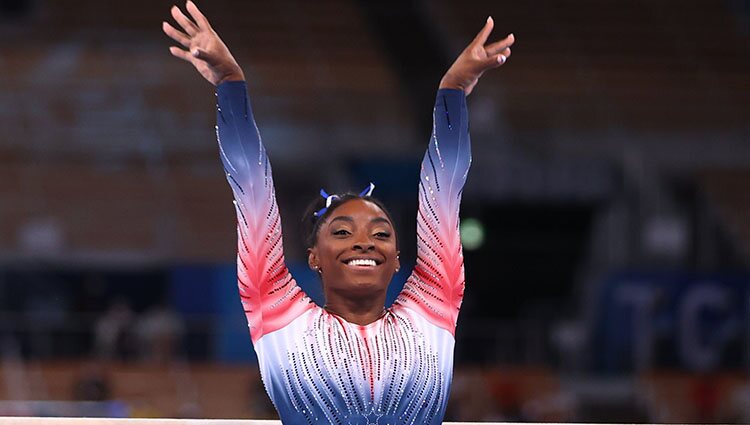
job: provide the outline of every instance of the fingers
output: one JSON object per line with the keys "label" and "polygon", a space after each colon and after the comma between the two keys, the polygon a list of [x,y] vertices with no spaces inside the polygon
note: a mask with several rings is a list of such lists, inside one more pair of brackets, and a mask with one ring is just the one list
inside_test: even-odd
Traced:
{"label": "fingers", "polygon": [[476,36],[474,40],[472,41],[471,45],[476,45],[483,46],[486,42],[488,37],[492,30],[494,26],[494,21],[490,15],[487,20],[484,26]]}
{"label": "fingers", "polygon": [[170,53],[174,56],[181,59],[192,63],[191,57],[192,55],[187,51],[179,48],[175,46],[171,46],[169,49]]}
{"label": "fingers", "polygon": [[177,6],[173,6],[171,9],[172,16],[175,20],[182,28],[188,35],[193,36],[198,32],[198,28]]}
{"label": "fingers", "polygon": [[484,49],[487,55],[487,59],[484,64],[486,69],[493,68],[503,65],[511,55],[511,51],[510,47],[515,41],[515,36],[511,33],[504,39],[491,44]]}
{"label": "fingers", "polygon": [[504,64],[507,60],[511,54],[511,49],[506,47],[503,51],[498,54],[489,56],[485,61],[484,59],[483,67],[483,71],[489,69],[495,68],[500,66]]}
{"label": "fingers", "polygon": [[162,22],[162,28],[165,34],[167,35],[175,41],[179,43],[188,49],[190,46],[190,37],[180,31],[176,29],[167,22]]}
{"label": "fingers", "polygon": [[515,41],[515,36],[511,33],[504,39],[497,42],[491,44],[485,47],[485,50],[488,56],[492,56],[502,52],[504,50],[512,46]]}
{"label": "fingers", "polygon": [[197,24],[199,28],[207,30],[212,29],[208,21],[208,20],[198,8],[192,1],[188,0],[186,4],[186,8],[188,12]]}
{"label": "fingers", "polygon": [[509,48],[505,48],[501,53],[501,55],[505,56],[506,60],[511,56],[511,49]]}

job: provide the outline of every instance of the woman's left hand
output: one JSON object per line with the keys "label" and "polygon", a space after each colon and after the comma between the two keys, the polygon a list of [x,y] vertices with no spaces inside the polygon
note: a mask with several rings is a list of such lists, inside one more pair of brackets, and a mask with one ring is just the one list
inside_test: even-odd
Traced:
{"label": "woman's left hand", "polygon": [[466,95],[470,94],[482,74],[489,69],[496,68],[504,64],[511,54],[510,46],[515,42],[514,35],[510,34],[504,39],[485,46],[486,41],[494,26],[493,18],[488,17],[486,24],[469,45],[462,52],[443,77],[440,83],[440,88],[462,89]]}
{"label": "woman's left hand", "polygon": [[172,46],[169,49],[172,55],[191,63],[204,78],[215,86],[227,81],[241,81],[245,79],[243,72],[225,44],[211,26],[208,20],[192,1],[188,0],[185,6],[193,21],[176,6],[171,7],[171,14],[183,31],[177,29],[165,21],[161,24],[165,34],[184,47]]}

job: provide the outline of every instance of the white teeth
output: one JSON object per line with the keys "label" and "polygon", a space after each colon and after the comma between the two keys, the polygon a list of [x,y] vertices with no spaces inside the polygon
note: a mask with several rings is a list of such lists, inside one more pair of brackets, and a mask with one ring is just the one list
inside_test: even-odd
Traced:
{"label": "white teeth", "polygon": [[348,262],[348,265],[357,266],[376,266],[376,262],[374,260],[368,259],[353,259]]}

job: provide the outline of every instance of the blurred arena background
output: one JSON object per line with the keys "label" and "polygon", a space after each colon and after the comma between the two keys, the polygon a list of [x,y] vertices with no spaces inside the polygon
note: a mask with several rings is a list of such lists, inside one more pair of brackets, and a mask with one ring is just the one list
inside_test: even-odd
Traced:
{"label": "blurred arena background", "polygon": [[[395,215],[405,262],[413,264],[418,166],[430,132],[432,101],[441,74],[491,14],[497,39],[512,31],[517,39],[509,65],[485,77],[469,99],[474,160],[463,203],[467,289],[457,333],[455,377],[447,420],[674,422],[750,422],[750,0],[545,0],[533,1],[204,0],[198,3],[245,69],[259,125],[272,160],[291,270],[314,298],[321,299],[315,276],[306,267],[300,227],[301,213],[321,187],[334,191],[362,188],[371,179]],[[260,380],[236,289],[234,212],[216,151],[213,89],[188,65],[168,55],[169,40],[159,29],[172,3],[161,0],[0,0],[0,415],[255,418],[275,417]],[[406,273],[394,280],[393,295]]]}

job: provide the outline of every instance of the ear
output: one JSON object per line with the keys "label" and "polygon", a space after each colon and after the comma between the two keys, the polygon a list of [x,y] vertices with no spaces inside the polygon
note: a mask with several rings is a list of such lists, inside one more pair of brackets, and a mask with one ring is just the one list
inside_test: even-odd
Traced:
{"label": "ear", "polygon": [[319,270],[319,263],[318,258],[317,247],[312,247],[314,248],[309,248],[307,249],[308,259],[308,265],[310,269],[315,271]]}
{"label": "ear", "polygon": [[397,251],[396,254],[396,262],[395,260],[396,265],[395,272],[397,272],[399,271],[401,267],[400,258],[400,251]]}

